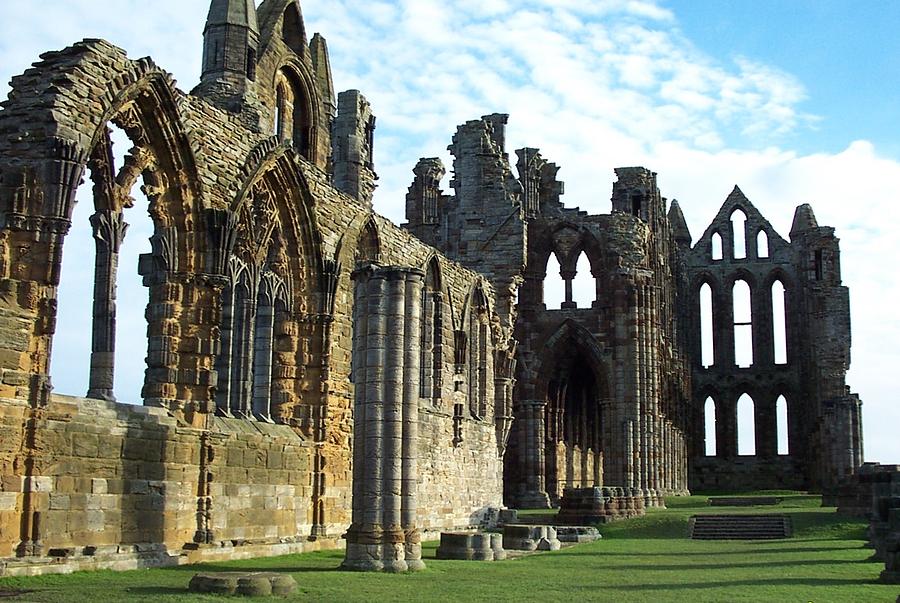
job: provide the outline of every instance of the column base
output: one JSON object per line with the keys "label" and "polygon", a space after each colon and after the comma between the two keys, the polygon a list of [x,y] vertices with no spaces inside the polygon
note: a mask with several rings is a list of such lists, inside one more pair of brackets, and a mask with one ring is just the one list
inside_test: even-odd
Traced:
{"label": "column base", "polygon": [[551,508],[549,495],[545,492],[541,491],[534,491],[530,492],[526,492],[518,496],[518,508],[523,509],[547,509]]}
{"label": "column base", "polygon": [[348,541],[344,560],[341,566],[343,570],[378,572],[401,573],[411,571],[418,571],[424,569],[425,565],[421,558],[421,545],[417,543],[406,543],[393,532],[378,532],[374,531],[369,533],[349,532],[345,536]]}

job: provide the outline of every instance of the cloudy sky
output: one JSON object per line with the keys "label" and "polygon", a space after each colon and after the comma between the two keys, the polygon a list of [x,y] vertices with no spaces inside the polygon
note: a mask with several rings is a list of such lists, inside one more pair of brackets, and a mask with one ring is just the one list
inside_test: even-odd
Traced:
{"label": "cloudy sky", "polygon": [[[858,2],[827,0],[517,0],[399,0],[395,1],[307,0],[302,3],[308,32],[320,31],[329,42],[336,89],[362,89],[377,113],[376,166],[381,179],[375,208],[399,223],[412,167],[420,156],[440,156],[450,165],[446,149],[457,124],[493,112],[509,113],[508,152],[528,144],[562,167],[566,205],[607,213],[614,166],[643,165],[657,171],[664,196],[679,200],[696,239],[736,183],[786,238],[795,205],[812,202],[820,224],[835,226],[842,241],[843,277],[851,289],[854,342],[849,385],[863,397],[867,461],[900,462],[900,408],[894,399],[892,371],[900,365],[900,320],[897,315],[900,208],[900,42],[893,29],[900,20],[900,3],[889,0]],[[175,76],[184,91],[199,81],[202,30],[208,3],[203,0],[117,0],[113,11],[108,0],[44,0],[5,4],[0,22],[0,82],[25,69],[45,50],[58,49],[84,37],[102,37],[122,47],[134,58],[149,55]],[[90,314],[89,286],[92,267],[88,201],[80,204],[66,254],[53,373],[57,391],[82,394],[86,388],[89,346],[84,325]],[[135,213],[122,256],[118,396],[130,402],[138,399],[145,351],[134,347],[147,297],[135,275],[136,254],[145,251],[150,219]]]}

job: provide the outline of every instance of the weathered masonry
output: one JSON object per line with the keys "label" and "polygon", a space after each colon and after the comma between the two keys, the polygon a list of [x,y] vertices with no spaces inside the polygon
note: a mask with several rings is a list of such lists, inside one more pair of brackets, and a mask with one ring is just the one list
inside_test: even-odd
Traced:
{"label": "weathered masonry", "polygon": [[[421,159],[407,197],[407,223],[401,228],[373,212],[375,117],[360,91],[334,92],[326,42],[318,33],[308,39],[297,0],[212,0],[205,28],[201,82],[187,95],[150,59],[133,60],[103,40],[87,40],[48,54],[14,81],[0,117],[0,572],[41,571],[55,557],[68,569],[130,566],[265,555],[347,544],[345,568],[397,571],[420,569],[422,532],[479,525],[499,506],[545,506],[558,503],[566,487],[613,486],[651,507],[692,488],[785,487],[830,488],[862,462],[860,403],[843,384],[849,361],[849,296],[840,283],[838,246],[832,230],[818,226],[808,206],[799,207],[788,244],[737,190],[694,247],[679,207],[660,196],[655,174],[642,168],[618,168],[610,215],[592,215],[562,206],[558,168],[531,148],[518,150],[514,167],[505,151],[505,115],[493,114],[460,126],[450,146],[454,161],[450,195],[440,188],[446,170],[438,159]],[[89,389],[72,397],[53,392],[50,370],[62,257],[81,181],[95,243]],[[120,251],[139,189],[145,198],[154,233],[138,268],[147,291],[146,342],[133,342],[147,357],[142,407],[114,401],[117,286]],[[739,455],[736,407],[745,393],[754,403],[755,452]],[[546,305],[543,286],[553,259],[566,292],[560,308]],[[584,257],[593,283],[590,303],[578,304],[572,291]],[[788,450],[777,447],[779,395],[787,408]],[[117,161],[113,131],[126,134],[131,149]],[[753,341],[749,365],[734,353],[740,337]],[[749,289],[749,316],[739,315],[732,306]]]}

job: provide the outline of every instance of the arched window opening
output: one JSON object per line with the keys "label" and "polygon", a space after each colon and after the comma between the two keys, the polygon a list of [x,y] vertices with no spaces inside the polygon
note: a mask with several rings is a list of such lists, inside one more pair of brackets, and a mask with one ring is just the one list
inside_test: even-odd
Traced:
{"label": "arched window opening", "polygon": [[723,244],[721,235],[717,232],[714,232],[711,237],[711,259],[715,261],[723,259]]}
{"label": "arched window opening", "polygon": [[[240,235],[228,260],[227,273],[228,283],[222,293],[222,310],[219,328],[219,351],[214,365],[219,378],[216,390],[216,405],[218,413],[227,416],[268,421],[276,419],[273,399],[280,386],[277,382],[280,367],[276,357],[277,341],[285,332],[288,321],[291,295],[288,283],[281,275],[287,264],[282,238],[274,222],[267,228],[258,228]],[[271,193],[265,186],[256,185],[240,211],[240,220],[245,224],[263,211],[272,217],[276,213]]]}
{"label": "arched window opening", "polygon": [[299,93],[299,88],[294,95],[293,120],[293,127],[292,138],[294,145],[298,152],[305,158],[310,159],[310,129],[311,125],[310,112],[305,96]]}
{"label": "arched window opening", "polygon": [[373,221],[369,221],[364,228],[360,236],[356,254],[356,259],[357,263],[378,263],[380,260],[380,245],[376,227]]}
{"label": "arched window opening", "polygon": [[768,236],[764,230],[760,230],[757,235],[757,258],[764,259],[769,257],[769,241]]}
{"label": "arched window opening", "polygon": [[752,366],[754,359],[752,333],[751,293],[749,284],[743,280],[737,280],[734,284],[732,292],[733,300],[733,306],[735,357],[735,364],[742,369]]}
{"label": "arched window opening", "polygon": [[284,86],[279,84],[276,89],[276,101],[274,125],[275,131],[275,136],[283,140],[285,136],[285,105],[286,101],[285,96],[285,90]]}
{"label": "arched window opening", "polygon": [[298,8],[296,2],[292,2],[285,11],[282,23],[282,38],[285,44],[301,57],[304,55],[306,47],[305,40],[305,34],[303,20]]}
{"label": "arched window opening", "polygon": [[544,293],[543,295],[545,307],[549,310],[561,308],[565,300],[565,283],[560,273],[561,271],[560,264],[555,254],[551,253],[548,259],[546,269],[546,275],[543,285]]}
{"label": "arched window opening", "polygon": [[745,213],[741,209],[736,209],[731,215],[732,236],[733,246],[733,259],[743,259],[747,257],[746,232],[746,224],[747,218]]}
{"label": "arched window opening", "polygon": [[443,336],[442,327],[442,314],[443,298],[440,285],[437,260],[432,260],[426,273],[425,285],[422,291],[422,319],[420,324],[421,330],[420,365],[420,397],[431,399],[436,406],[441,399],[442,377]]}
{"label": "arched window opening", "polygon": [[716,405],[713,397],[708,397],[705,402],[704,407],[705,450],[705,456],[717,456],[716,424]]}
{"label": "arched window opening", "polygon": [[715,364],[714,350],[713,306],[712,289],[708,283],[704,283],[701,287],[699,292],[700,310],[701,363],[705,369]]}
{"label": "arched window opening", "polygon": [[596,298],[596,281],[592,275],[590,262],[586,254],[582,252],[576,264],[576,272],[572,282],[572,301],[580,308],[590,308]]}
{"label": "arched window opening", "polygon": [[[116,400],[137,404],[141,403],[146,367],[146,347],[136,350],[135,341],[147,333],[146,308],[150,297],[137,271],[140,256],[152,252],[150,238],[154,235],[155,227],[148,211],[148,201],[141,191],[144,150],[138,151],[124,130],[109,122],[106,132],[101,135],[88,163],[91,183],[84,184],[77,189],[71,229],[65,241],[58,292],[57,318],[51,358],[51,373],[55,391],[81,396]],[[92,322],[91,337],[85,337],[84,324]],[[92,255],[95,261],[84,261]]]}
{"label": "arched window opening", "polygon": [[777,436],[778,455],[786,455],[790,454],[789,437],[789,420],[788,407],[786,398],[782,395],[777,399],[776,404]]}
{"label": "arched window opening", "polygon": [[488,343],[489,331],[489,323],[486,303],[483,294],[479,289],[473,294],[472,305],[469,313],[468,336],[468,359],[469,409],[472,417],[481,420],[487,418],[487,387],[489,347]]}
{"label": "arched window opening", "polygon": [[772,303],[772,313],[774,356],[774,360],[775,364],[787,364],[787,343],[785,290],[784,286],[780,280],[776,280],[772,285],[771,291]]}
{"label": "arched window opening", "polygon": [[309,97],[301,81],[294,72],[287,68],[279,70],[276,81],[275,131],[281,139],[291,139],[295,149],[299,154],[308,159],[312,159],[311,152],[312,128],[312,108]]}
{"label": "arched window opening", "polygon": [[737,403],[737,425],[738,455],[743,456],[756,456],[755,420],[755,405],[753,400],[749,395],[745,393],[739,399]]}

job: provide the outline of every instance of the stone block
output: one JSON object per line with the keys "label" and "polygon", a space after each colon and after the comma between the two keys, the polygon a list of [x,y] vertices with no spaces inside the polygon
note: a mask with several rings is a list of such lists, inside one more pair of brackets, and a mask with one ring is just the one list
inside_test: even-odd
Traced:
{"label": "stone block", "polygon": [[509,550],[533,551],[538,550],[559,550],[560,544],[554,527],[542,525],[509,524],[503,527],[503,548]]}

